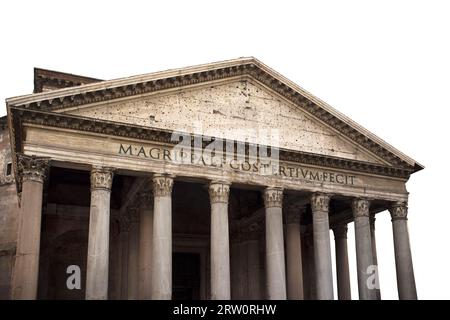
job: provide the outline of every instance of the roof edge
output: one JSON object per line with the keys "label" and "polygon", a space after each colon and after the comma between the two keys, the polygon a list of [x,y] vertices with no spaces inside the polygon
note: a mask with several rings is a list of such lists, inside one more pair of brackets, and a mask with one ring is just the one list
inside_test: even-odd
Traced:
{"label": "roof edge", "polygon": [[[329,120],[330,115],[345,124],[342,128],[346,136],[350,128],[370,141],[368,145],[372,146],[376,144],[386,150],[409,166],[417,171],[422,170],[424,167],[420,164],[357,123],[337,110],[269,67],[254,57],[244,57],[240,58],[180,68],[109,80],[86,84],[75,87],[59,89],[52,91],[26,95],[6,99],[7,105],[16,106],[38,103],[42,101],[48,101],[59,100],[61,104],[64,97],[79,95],[85,95],[87,93],[110,90],[120,87],[129,86],[160,80],[164,80],[182,77],[198,73],[208,73],[227,68],[235,69],[244,66],[256,67],[259,73],[264,73],[274,79],[269,83],[277,88],[276,92],[282,91],[283,94],[293,94],[297,99],[299,95],[321,108],[325,113],[312,106],[306,111],[313,111],[315,116]],[[255,79],[261,81],[257,76]]]}

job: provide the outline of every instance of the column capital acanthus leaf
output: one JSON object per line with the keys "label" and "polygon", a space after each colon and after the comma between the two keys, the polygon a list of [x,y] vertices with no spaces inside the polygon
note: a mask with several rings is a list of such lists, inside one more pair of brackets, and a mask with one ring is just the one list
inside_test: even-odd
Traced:
{"label": "column capital acanthus leaf", "polygon": [[347,239],[348,225],[345,223],[340,223],[332,227],[333,232],[335,237],[335,239]]}
{"label": "column capital acanthus leaf", "polygon": [[230,185],[228,182],[216,181],[212,181],[209,186],[208,190],[209,190],[210,199],[211,203],[228,203],[230,190]]}
{"label": "column capital acanthus leaf", "polygon": [[395,202],[397,203],[393,204],[389,210],[392,220],[405,220],[407,219],[408,209],[407,202]]}
{"label": "column capital acanthus leaf", "polygon": [[264,203],[266,208],[273,207],[282,207],[283,197],[283,190],[282,188],[274,187],[269,187],[264,190]]}
{"label": "column capital acanthus leaf", "polygon": [[306,211],[306,205],[290,204],[286,206],[286,212],[285,216],[287,225],[288,224],[300,224],[302,214]]}
{"label": "column capital acanthus leaf", "polygon": [[43,183],[48,173],[50,165],[50,158],[44,157],[37,157],[33,155],[31,156],[20,153],[17,153],[17,167],[19,175],[23,181],[34,181],[38,182]]}
{"label": "column capital acanthus leaf", "polygon": [[167,174],[155,174],[153,177],[153,193],[155,197],[164,197],[171,196],[172,190],[173,188],[174,176]]}
{"label": "column capital acanthus leaf", "polygon": [[313,214],[316,212],[328,212],[329,210],[329,204],[331,197],[331,195],[323,193],[316,192],[311,195],[311,207]]}
{"label": "column capital acanthus leaf", "polygon": [[360,217],[369,217],[370,214],[369,209],[370,205],[370,201],[367,199],[361,198],[357,198],[352,201],[352,209],[353,215],[355,218]]}
{"label": "column capital acanthus leaf", "polygon": [[113,178],[114,174],[114,170],[113,168],[97,166],[93,166],[91,172],[90,181],[91,179],[91,190],[100,189],[102,189],[110,191],[112,187]]}

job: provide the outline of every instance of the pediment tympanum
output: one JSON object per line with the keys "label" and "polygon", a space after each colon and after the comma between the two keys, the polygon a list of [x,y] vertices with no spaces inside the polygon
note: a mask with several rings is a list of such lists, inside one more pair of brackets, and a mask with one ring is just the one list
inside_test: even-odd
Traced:
{"label": "pediment tympanum", "polygon": [[287,101],[273,92],[247,79],[218,84],[213,84],[199,88],[180,90],[162,95],[153,95],[136,99],[128,99],[124,101],[83,107],[68,111],[69,114],[130,124],[193,133],[197,132],[205,135],[241,141],[246,141],[257,144],[266,142],[270,145],[279,141],[279,147],[292,150],[381,164],[387,164],[369,153],[328,126],[309,115],[297,106]]}

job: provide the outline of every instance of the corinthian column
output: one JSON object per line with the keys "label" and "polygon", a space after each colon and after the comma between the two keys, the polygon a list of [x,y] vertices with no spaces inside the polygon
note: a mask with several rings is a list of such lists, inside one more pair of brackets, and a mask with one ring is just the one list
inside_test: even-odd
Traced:
{"label": "corinthian column", "polygon": [[281,188],[266,188],[264,192],[265,213],[266,221],[266,261],[267,283],[267,296],[269,300],[282,300],[286,299],[286,287],[285,264],[283,232],[282,210],[283,192]]}
{"label": "corinthian column", "polygon": [[248,290],[246,298],[252,300],[257,300],[262,299],[261,290],[261,276],[260,267],[259,244],[260,230],[261,228],[259,223],[255,222],[249,226],[245,229],[244,242],[246,250],[247,268],[247,280]]}
{"label": "corinthian column", "polygon": [[336,225],[333,229],[335,240],[336,264],[337,281],[338,297],[339,300],[351,300],[351,294],[350,277],[348,257],[347,234],[348,227],[346,223]]}
{"label": "corinthian column", "polygon": [[126,214],[119,217],[119,226],[120,230],[119,235],[120,250],[121,260],[121,291],[120,298],[125,301],[128,297],[128,266],[129,244],[130,217]]}
{"label": "corinthian column", "polygon": [[91,173],[91,197],[89,227],[88,254],[87,261],[86,288],[86,299],[107,299],[108,288],[109,238],[110,210],[110,197],[113,178],[113,172],[111,168],[93,167]]}
{"label": "corinthian column", "polygon": [[376,268],[376,272],[375,276],[376,276],[377,289],[375,289],[376,293],[376,299],[379,300],[381,299],[381,294],[379,286],[379,274],[378,270],[379,270],[378,266],[377,253],[376,245],[375,228],[375,221],[376,219],[374,214],[370,214],[370,232],[371,236],[372,256],[373,264]]}
{"label": "corinthian column", "polygon": [[373,266],[370,229],[369,214],[369,201],[365,199],[355,199],[352,203],[352,209],[354,218],[356,251],[358,284],[359,298],[362,300],[372,300],[376,299],[376,287],[371,284],[369,277],[373,277],[372,272],[377,270],[371,270],[369,267]]}
{"label": "corinthian column", "polygon": [[416,300],[417,296],[414,273],[411,252],[407,222],[407,214],[408,208],[406,202],[397,202],[389,210],[391,214],[393,229],[395,255],[397,278],[398,291],[400,300]]}
{"label": "corinthian column", "polygon": [[287,208],[286,221],[286,237],[287,281],[287,296],[289,300],[303,300],[303,288],[302,265],[301,237],[300,230],[300,215],[304,212],[305,208],[296,205],[292,205]]}
{"label": "corinthian column", "polygon": [[326,194],[318,193],[314,193],[311,198],[311,205],[313,221],[314,256],[316,275],[316,295],[318,300],[333,300],[333,288],[332,271],[331,254],[329,228],[329,217],[328,213],[330,196]]}
{"label": "corinthian column", "polygon": [[139,212],[140,216],[139,231],[139,299],[144,300],[150,300],[151,296],[152,256],[153,228],[153,219],[154,201],[153,194],[149,187],[147,188],[139,194],[140,200],[140,205]]}
{"label": "corinthian column", "polygon": [[153,176],[154,210],[153,224],[152,263],[152,299],[157,300],[170,300],[172,296],[172,197],[173,177],[165,174],[158,174]]}
{"label": "corinthian column", "polygon": [[230,188],[229,183],[213,181],[209,186],[209,190],[211,206],[211,300],[230,300],[230,275],[229,240],[228,209],[228,203]]}
{"label": "corinthian column", "polygon": [[22,187],[17,248],[12,280],[11,295],[11,299],[36,299],[37,295],[41,228],[43,186],[44,180],[48,171],[50,160],[47,158],[40,158],[18,154],[17,161],[18,172],[22,183]]}
{"label": "corinthian column", "polygon": [[138,299],[138,289],[139,261],[139,213],[137,207],[133,207],[129,208],[130,225],[129,236],[128,261],[128,300],[134,300]]}

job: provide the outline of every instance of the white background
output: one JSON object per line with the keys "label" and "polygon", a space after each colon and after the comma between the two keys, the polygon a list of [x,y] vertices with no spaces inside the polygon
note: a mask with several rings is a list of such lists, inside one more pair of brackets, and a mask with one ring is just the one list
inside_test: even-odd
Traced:
{"label": "white background", "polygon": [[[30,93],[33,88],[33,66],[105,79],[109,79],[245,56],[254,56],[356,121],[425,166],[424,170],[413,175],[407,185],[410,193],[409,226],[418,293],[420,299],[448,299],[450,281],[448,276],[449,262],[448,236],[450,228],[448,155],[450,83],[450,7],[446,1],[283,1],[265,2],[223,1],[221,5],[208,1],[79,1],[0,1],[0,99]],[[389,213],[383,212],[377,218],[376,233],[382,298],[397,299],[392,233]],[[353,226],[349,227],[349,243],[353,299],[357,298],[356,267]],[[6,114],[5,106],[1,105],[0,115]]]}

